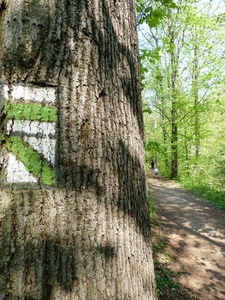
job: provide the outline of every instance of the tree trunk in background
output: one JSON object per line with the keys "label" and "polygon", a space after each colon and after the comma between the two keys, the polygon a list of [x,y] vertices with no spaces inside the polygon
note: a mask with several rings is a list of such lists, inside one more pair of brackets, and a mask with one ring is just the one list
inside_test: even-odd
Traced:
{"label": "tree trunk in background", "polygon": [[170,32],[170,41],[171,51],[170,55],[171,63],[171,99],[172,97],[171,104],[171,153],[172,157],[171,166],[171,178],[177,178],[178,176],[178,127],[177,106],[177,90],[176,83],[177,85],[178,66],[176,54],[175,50],[174,35],[173,28],[171,24],[169,32]]}
{"label": "tree trunk in background", "polygon": [[151,250],[149,212],[146,191],[142,112],[141,108],[139,62],[134,1],[98,0],[87,1],[63,0],[1,0],[1,75],[1,112],[2,169],[0,205],[1,209],[0,254],[0,299],[147,299],[155,299],[154,273]]}
{"label": "tree trunk in background", "polygon": [[195,154],[196,158],[198,158],[200,154],[200,124],[199,119],[198,104],[199,100],[198,93],[198,78],[199,76],[198,71],[199,73],[198,69],[199,41],[198,34],[196,30],[196,24],[194,27],[194,53],[193,66],[192,85],[193,95],[194,99],[195,111],[195,122],[194,126],[195,138]]}
{"label": "tree trunk in background", "polygon": [[[159,88],[159,93],[161,100],[162,109],[161,113],[162,125],[161,125],[163,133],[163,141],[164,145],[163,149],[164,153],[166,153],[168,152],[167,145],[167,140],[168,136],[166,126],[166,113],[165,108],[166,104],[164,93],[164,89],[165,89],[163,84],[162,79],[163,78],[162,73],[158,67],[157,69],[157,73],[159,77],[159,84],[158,82]],[[163,159],[164,161],[164,166],[167,171],[169,168],[169,164],[167,156]],[[158,38],[156,41],[156,46],[159,47],[158,42]]]}
{"label": "tree trunk in background", "polygon": [[[168,153],[167,140],[168,136],[166,128],[166,121],[164,116],[162,113],[162,123],[163,137],[163,141],[164,145],[163,149],[164,153],[168,154],[166,153]],[[167,170],[169,170],[169,163],[168,158],[166,155],[164,160],[165,168]]]}
{"label": "tree trunk in background", "polygon": [[185,157],[186,171],[189,175],[190,166],[189,168],[189,149],[187,141],[187,129],[185,125],[184,128],[184,141]]}
{"label": "tree trunk in background", "polygon": [[172,128],[171,133],[171,151],[172,155],[171,170],[171,178],[177,178],[178,174],[178,144],[177,146],[178,140],[178,130],[177,117],[177,113],[176,104],[174,100],[172,101],[171,120],[171,124]]}

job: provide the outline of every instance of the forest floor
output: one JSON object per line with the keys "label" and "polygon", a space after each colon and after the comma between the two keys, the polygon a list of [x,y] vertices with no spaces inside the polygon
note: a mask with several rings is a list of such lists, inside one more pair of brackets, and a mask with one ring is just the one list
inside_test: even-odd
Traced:
{"label": "forest floor", "polygon": [[150,190],[151,196],[156,205],[157,213],[155,217],[155,224],[152,229],[154,257],[159,299],[174,300],[194,299],[201,300],[225,300],[225,211],[218,209],[202,198],[197,197],[184,190],[178,183],[164,178],[160,175],[159,179],[154,178],[154,171],[148,172],[148,181],[150,185]]}

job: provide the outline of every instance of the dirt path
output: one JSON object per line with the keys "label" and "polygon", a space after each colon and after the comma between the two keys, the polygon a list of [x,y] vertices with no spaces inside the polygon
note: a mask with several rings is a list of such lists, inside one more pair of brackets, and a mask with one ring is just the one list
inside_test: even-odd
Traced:
{"label": "dirt path", "polygon": [[148,174],[152,198],[157,203],[161,221],[165,223],[162,234],[167,237],[169,252],[174,258],[172,262],[169,262],[171,268],[176,271],[180,272],[179,281],[189,293],[194,296],[189,299],[208,300],[225,300],[225,212],[217,209],[208,202],[201,198],[196,197],[185,191],[176,183],[172,181],[164,179],[160,176],[160,179],[154,179],[152,171]]}

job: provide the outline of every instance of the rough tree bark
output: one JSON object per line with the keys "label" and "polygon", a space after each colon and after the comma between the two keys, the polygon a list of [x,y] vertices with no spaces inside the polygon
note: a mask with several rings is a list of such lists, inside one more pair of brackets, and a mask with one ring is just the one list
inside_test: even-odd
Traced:
{"label": "rough tree bark", "polygon": [[1,161],[0,222],[0,299],[147,299],[156,299],[151,248],[148,206],[146,191],[143,140],[143,126],[141,109],[139,64],[134,1],[102,0],[0,0],[1,75]]}

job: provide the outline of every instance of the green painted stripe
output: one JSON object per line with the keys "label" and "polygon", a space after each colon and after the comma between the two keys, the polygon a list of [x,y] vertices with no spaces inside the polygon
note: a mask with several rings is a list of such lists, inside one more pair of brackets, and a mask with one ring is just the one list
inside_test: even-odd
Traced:
{"label": "green painted stripe", "polygon": [[32,173],[35,177],[37,177],[41,176],[41,179],[45,185],[54,185],[56,182],[56,173],[47,163],[43,162],[40,156],[34,149],[30,148],[28,144],[23,141],[21,137],[9,137],[6,143],[6,148],[19,158],[24,164],[27,170],[28,171]]}
{"label": "green painted stripe", "polygon": [[12,119],[19,120],[19,119],[26,120],[32,120],[30,121],[38,120],[42,121],[53,122],[57,121],[57,111],[56,107],[48,106],[43,106],[39,104],[21,103],[14,103],[14,102],[10,104],[8,103],[5,104],[4,111],[5,114],[8,119]]}

